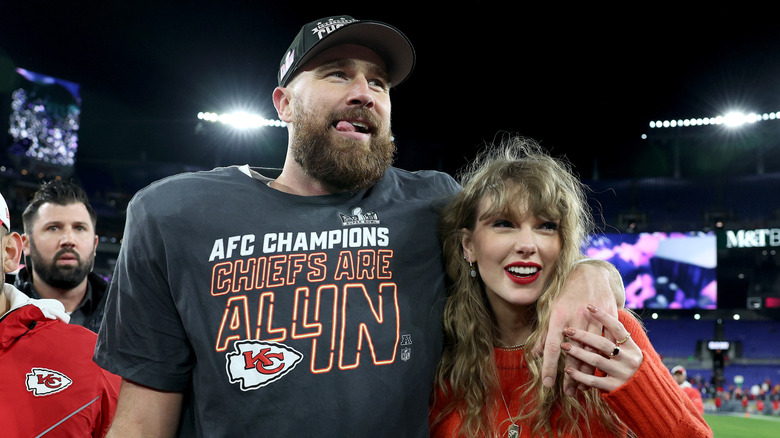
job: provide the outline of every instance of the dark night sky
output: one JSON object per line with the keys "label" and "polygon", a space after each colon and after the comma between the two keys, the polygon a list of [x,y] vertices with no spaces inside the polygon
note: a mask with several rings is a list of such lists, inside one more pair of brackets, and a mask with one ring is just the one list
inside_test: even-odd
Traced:
{"label": "dark night sky", "polygon": [[658,119],[715,116],[735,104],[756,112],[780,111],[780,30],[770,12],[756,9],[743,13],[730,10],[687,11],[680,7],[636,6],[633,11],[590,6],[586,8],[502,6],[476,1],[444,11],[423,12],[396,2],[380,7],[305,7],[297,1],[269,5],[262,2],[124,1],[93,2],[6,1],[0,10],[0,72],[6,77],[15,66],[80,83],[83,100],[80,160],[111,160],[183,161],[201,165],[245,163],[278,166],[287,140],[285,130],[249,139],[225,138],[213,127],[195,135],[197,111],[228,111],[236,103],[276,118],[271,101],[279,60],[303,22],[339,13],[389,22],[404,31],[415,45],[419,59],[411,79],[393,90],[393,124],[399,147],[398,166],[406,168],[438,168],[452,173],[482,144],[503,131],[534,137],[556,154],[569,156],[582,176],[591,176],[596,159],[602,179],[629,177],[647,144],[640,136],[648,131],[648,121]]}

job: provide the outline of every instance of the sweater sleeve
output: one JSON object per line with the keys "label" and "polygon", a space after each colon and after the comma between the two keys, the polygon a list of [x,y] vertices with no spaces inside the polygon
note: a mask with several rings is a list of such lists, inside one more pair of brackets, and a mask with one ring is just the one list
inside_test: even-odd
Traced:
{"label": "sweater sleeve", "polygon": [[633,315],[626,311],[620,311],[619,320],[631,334],[631,338],[643,352],[643,361],[635,375],[626,383],[614,390],[603,395],[605,400],[624,423],[640,437],[684,438],[712,437],[713,433],[693,404],[674,380],[650,342],[643,327]]}

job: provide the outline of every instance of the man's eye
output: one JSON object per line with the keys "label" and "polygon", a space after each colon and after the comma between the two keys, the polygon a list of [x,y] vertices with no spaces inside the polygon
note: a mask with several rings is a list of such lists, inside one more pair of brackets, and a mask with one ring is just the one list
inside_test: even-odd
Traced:
{"label": "man's eye", "polygon": [[370,81],[370,86],[383,90],[387,90],[388,89],[386,81],[379,79],[375,79]]}
{"label": "man's eye", "polygon": [[328,73],[328,75],[326,75],[330,77],[341,78],[341,79],[346,78],[346,74],[342,71],[335,71]]}

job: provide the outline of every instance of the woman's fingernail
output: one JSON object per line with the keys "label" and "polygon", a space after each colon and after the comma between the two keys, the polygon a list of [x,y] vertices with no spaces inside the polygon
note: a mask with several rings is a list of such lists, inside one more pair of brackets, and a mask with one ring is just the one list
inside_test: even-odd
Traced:
{"label": "woman's fingernail", "polygon": [[576,332],[573,328],[567,328],[562,332],[567,336],[574,336]]}
{"label": "woman's fingernail", "polygon": [[574,397],[576,394],[576,390],[573,388],[570,387],[565,389],[565,392],[567,396]]}
{"label": "woman's fingernail", "polygon": [[552,378],[550,377],[546,377],[545,379],[544,377],[543,383],[545,387],[550,388],[552,387],[554,382]]}
{"label": "woman's fingernail", "polygon": [[570,343],[566,343],[566,342],[560,345],[562,349],[566,351],[570,351],[570,350],[572,346]]}
{"label": "woman's fingernail", "polygon": [[598,308],[592,305],[588,305],[587,308],[590,312],[595,313],[598,311]]}

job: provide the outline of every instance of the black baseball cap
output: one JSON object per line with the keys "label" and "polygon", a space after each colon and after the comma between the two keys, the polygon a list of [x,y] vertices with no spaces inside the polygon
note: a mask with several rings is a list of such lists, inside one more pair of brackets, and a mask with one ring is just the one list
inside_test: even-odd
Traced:
{"label": "black baseball cap", "polygon": [[413,70],[415,63],[415,54],[413,46],[407,37],[395,27],[379,21],[359,20],[349,16],[344,15],[323,18],[309,23],[303,26],[282,58],[278,74],[278,86],[286,86],[304,64],[318,54],[327,49],[341,44],[354,44],[366,47],[377,53],[386,63],[391,85],[396,86],[405,80]]}

